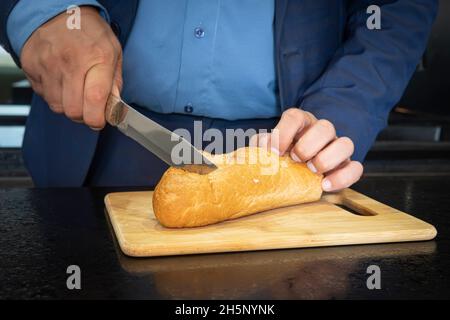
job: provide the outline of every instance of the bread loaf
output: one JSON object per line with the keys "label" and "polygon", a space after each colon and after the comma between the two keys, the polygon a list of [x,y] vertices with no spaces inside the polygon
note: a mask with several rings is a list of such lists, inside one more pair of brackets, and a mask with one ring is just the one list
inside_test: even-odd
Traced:
{"label": "bread loaf", "polygon": [[153,208],[156,217],[163,226],[177,228],[202,226],[240,217],[275,208],[320,200],[322,192],[321,184],[322,176],[311,172],[305,164],[295,162],[288,156],[279,157],[276,153],[257,147],[248,147],[239,149],[231,153],[219,155],[204,154],[219,168],[207,174],[192,173],[179,168],[171,167],[164,173],[153,194]]}

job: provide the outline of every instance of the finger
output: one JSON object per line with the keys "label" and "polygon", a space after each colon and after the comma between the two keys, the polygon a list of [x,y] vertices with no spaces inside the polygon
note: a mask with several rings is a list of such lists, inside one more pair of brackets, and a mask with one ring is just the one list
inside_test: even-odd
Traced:
{"label": "finger", "polygon": [[101,64],[97,64],[88,71],[85,78],[84,87],[83,114],[83,119],[86,125],[95,130],[101,130],[105,125],[105,108],[108,97],[112,89],[115,69],[111,65]]}
{"label": "finger", "polygon": [[44,98],[48,104],[51,110],[57,113],[63,113],[62,94],[62,79],[60,75],[50,74],[43,78],[42,86],[43,90]]}
{"label": "finger", "polygon": [[34,92],[36,93],[43,98],[43,88],[41,83],[33,80],[30,78],[28,78],[29,81]]}
{"label": "finger", "polygon": [[270,134],[268,133],[261,133],[253,135],[250,139],[249,146],[254,147],[268,148],[269,138]]}
{"label": "finger", "polygon": [[43,91],[44,98],[48,104],[52,111],[60,113],[63,111],[62,100],[62,75],[61,70],[58,66],[53,55],[49,44],[41,47],[37,59],[39,74],[41,76],[41,80]]}
{"label": "finger", "polygon": [[356,161],[351,161],[346,164],[325,177],[322,182],[322,186],[323,190],[328,192],[333,191],[337,191],[349,187],[353,184],[359,180],[363,173],[363,167],[361,163]]}
{"label": "finger", "polygon": [[84,74],[81,72],[66,74],[63,77],[63,96],[62,100],[64,112],[67,117],[76,122],[81,123],[83,122],[83,107],[84,85]]}
{"label": "finger", "polygon": [[309,168],[314,172],[324,173],[336,168],[342,163],[351,157],[354,151],[354,145],[351,139],[347,137],[340,137],[327,146],[321,151],[313,158],[307,163]]}
{"label": "finger", "polygon": [[259,134],[253,134],[255,135],[251,136],[249,143],[249,147],[257,147],[258,145],[259,138]]}
{"label": "finger", "polygon": [[[309,127],[315,120],[314,116],[308,112],[305,112],[299,109],[295,108],[290,108],[283,113],[278,123],[275,128],[275,131],[278,135],[278,139],[277,143],[273,143],[272,147],[277,148],[279,151],[280,155],[284,154],[289,147],[293,141],[297,134],[305,128]],[[276,139],[271,138],[272,142]]]}
{"label": "finger", "polygon": [[314,123],[299,139],[291,151],[291,157],[295,160],[305,162],[312,158],[321,150],[332,141],[336,138],[336,133],[333,124],[327,120],[321,119]]}
{"label": "finger", "polygon": [[24,70],[23,71],[24,73],[27,78],[30,82],[30,83],[41,84],[42,84],[42,80],[40,75],[31,73],[32,72],[28,72]]}

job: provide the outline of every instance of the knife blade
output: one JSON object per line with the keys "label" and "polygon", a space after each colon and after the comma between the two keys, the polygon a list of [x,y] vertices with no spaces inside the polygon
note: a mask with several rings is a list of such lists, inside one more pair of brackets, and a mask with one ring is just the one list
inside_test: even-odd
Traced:
{"label": "knife blade", "polygon": [[[163,161],[171,166],[178,167],[188,171],[202,174],[206,174],[218,168],[217,166],[204,156],[202,152],[196,148],[184,138],[178,135],[145,116],[127,104],[121,99],[112,94],[110,94],[106,107],[105,115],[107,122],[151,152]],[[189,155],[181,157],[173,157],[172,152],[175,145],[184,151],[188,151]]]}

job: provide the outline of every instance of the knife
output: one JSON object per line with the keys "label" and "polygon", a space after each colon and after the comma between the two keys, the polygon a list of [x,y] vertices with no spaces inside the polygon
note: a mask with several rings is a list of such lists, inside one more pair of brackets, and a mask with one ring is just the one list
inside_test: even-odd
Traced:
{"label": "knife", "polygon": [[[107,102],[105,116],[108,123],[116,128],[124,134],[137,142],[155,155],[160,159],[171,166],[178,167],[188,171],[202,174],[206,174],[218,168],[210,161],[201,152],[185,139],[143,115],[120,99],[111,93]],[[184,151],[190,152],[189,161],[183,163],[182,159],[174,159],[172,156],[172,149],[178,145]]]}

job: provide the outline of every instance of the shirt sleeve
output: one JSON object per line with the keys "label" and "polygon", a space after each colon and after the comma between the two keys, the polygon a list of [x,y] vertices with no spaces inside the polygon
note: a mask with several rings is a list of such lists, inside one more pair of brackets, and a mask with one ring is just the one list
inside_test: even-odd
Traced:
{"label": "shirt sleeve", "polygon": [[42,0],[38,1],[34,0],[20,0],[13,9],[7,21],[7,34],[14,52],[20,57],[23,46],[34,31],[46,22],[61,13],[66,11],[71,6],[93,6],[98,8],[102,17],[109,21],[109,17],[105,8],[95,0]]}
{"label": "shirt sleeve", "polygon": [[[324,73],[306,92],[300,106],[317,117],[330,120],[335,126],[339,136],[349,136],[355,144],[353,159],[362,161],[379,132],[384,128],[390,111],[401,97],[425,49],[432,25],[437,13],[438,4],[437,0],[355,0],[351,2],[347,30],[347,39],[337,52]],[[365,9],[372,4],[378,4],[381,9],[381,30],[368,30],[366,23],[368,16]]]}

